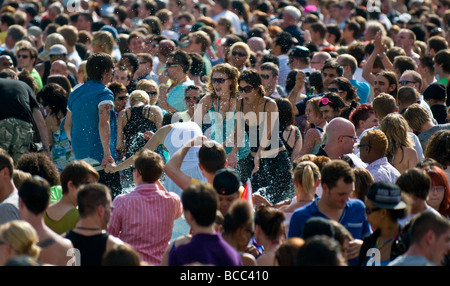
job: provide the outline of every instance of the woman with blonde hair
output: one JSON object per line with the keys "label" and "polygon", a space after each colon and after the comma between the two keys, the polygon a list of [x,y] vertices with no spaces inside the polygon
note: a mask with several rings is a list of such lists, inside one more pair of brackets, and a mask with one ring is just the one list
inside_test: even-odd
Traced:
{"label": "woman with blonde hair", "polygon": [[[148,79],[143,79],[138,82],[136,86],[136,90],[142,90],[146,92],[148,94],[149,98],[149,102],[148,104],[152,105],[156,105],[158,101],[159,97],[159,89],[158,85],[154,80]],[[165,113],[164,109],[163,111],[163,115]]]}
{"label": "woman with blonde hair", "polygon": [[92,41],[92,49],[94,53],[99,53],[103,52],[108,54],[112,56],[114,47],[114,39],[111,33],[106,31],[99,31],[94,33]]}
{"label": "woman with blonde hair", "polygon": [[20,255],[24,255],[28,256],[33,259],[37,260],[39,257],[41,249],[37,244],[39,242],[39,238],[36,232],[32,226],[28,222],[21,220],[14,220],[9,222],[5,223],[0,226],[0,266],[4,266],[10,259],[16,257]]}
{"label": "woman with blonde hair", "polygon": [[325,128],[327,124],[327,122],[320,111],[319,104],[321,97],[316,97],[309,100],[306,105],[305,112],[306,117],[309,123],[314,126],[309,128],[304,137],[302,150],[299,155],[300,156],[307,154],[316,154],[319,150],[321,146]]}
{"label": "woman with blonde hair", "polygon": [[415,167],[418,162],[418,157],[409,134],[408,135],[409,126],[406,120],[403,116],[397,113],[393,113],[386,116],[382,121],[379,128],[384,132],[389,142],[386,154],[389,162],[401,173],[406,170]]}
{"label": "woman with blonde hair", "polygon": [[147,142],[143,135],[146,131],[150,131],[154,133],[162,126],[162,121],[163,117],[161,108],[154,105],[149,105],[150,99],[148,94],[142,90],[134,90],[130,96],[130,106],[121,111],[118,116],[117,137],[117,150],[125,150],[125,156],[130,157],[142,148]]}
{"label": "woman with blonde hair", "polygon": [[320,183],[321,178],[321,174],[319,169],[316,164],[309,161],[305,161],[298,163],[292,172],[293,174],[293,183],[296,190],[296,195],[291,201],[289,205],[284,205],[279,208],[281,210],[285,213],[286,219],[284,223],[286,230],[290,229],[289,228],[289,222],[293,212],[297,209],[310,203],[314,201],[315,199],[316,190]]}
{"label": "woman with blonde hair", "polygon": [[226,57],[226,62],[229,63],[234,66],[241,72],[251,66],[250,59],[251,51],[249,47],[246,43],[242,42],[237,42],[231,46]]}

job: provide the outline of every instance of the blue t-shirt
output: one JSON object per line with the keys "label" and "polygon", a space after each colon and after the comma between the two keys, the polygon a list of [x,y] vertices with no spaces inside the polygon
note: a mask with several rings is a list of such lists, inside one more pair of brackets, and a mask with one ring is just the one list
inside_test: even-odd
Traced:
{"label": "blue t-shirt", "polygon": [[370,93],[370,85],[364,82],[360,82],[354,79],[349,79],[349,80],[353,87],[355,87],[357,90],[357,94],[360,99],[359,102],[361,104],[367,103]]}
{"label": "blue t-shirt", "polygon": [[[72,92],[69,97],[68,102],[68,108],[72,114],[71,144],[76,159],[79,160],[87,158],[91,158],[101,162],[104,154],[99,131],[99,104],[109,104],[114,106],[114,96],[113,92],[100,82],[96,81],[88,81]],[[115,154],[117,137],[117,124],[113,107],[110,112],[110,126],[111,130],[110,149],[113,158],[116,160]]]}
{"label": "blue t-shirt", "polygon": [[[344,210],[338,222],[346,228],[352,235],[354,239],[359,239],[363,240],[366,236],[370,235],[372,231],[365,215],[365,206],[363,202],[357,199],[349,199],[346,203]],[[328,219],[324,214],[320,212],[317,206],[317,202],[321,198],[317,198],[316,200],[294,211],[290,221],[288,237],[302,237],[303,228],[307,220],[312,217],[322,217]],[[358,262],[358,257],[348,261],[350,266],[356,266]]]}
{"label": "blue t-shirt", "polygon": [[[371,233],[371,229],[369,224],[365,215],[365,206],[363,202],[357,199],[349,199],[346,203],[346,205],[339,221],[352,235],[354,239],[362,239]],[[302,237],[303,227],[307,220],[312,217],[320,217],[327,218],[324,214],[320,212],[317,206],[317,202],[321,198],[317,198],[315,201],[295,210],[290,220],[288,237]]]}

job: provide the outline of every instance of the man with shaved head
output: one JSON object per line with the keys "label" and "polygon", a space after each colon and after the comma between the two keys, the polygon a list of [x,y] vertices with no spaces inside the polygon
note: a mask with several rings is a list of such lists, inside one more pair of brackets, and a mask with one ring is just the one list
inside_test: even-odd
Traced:
{"label": "man with shaved head", "polygon": [[324,146],[319,149],[317,156],[326,156],[333,160],[337,159],[341,159],[349,162],[351,166],[358,167],[365,167],[366,165],[358,156],[353,155],[354,148],[354,144],[357,142],[358,138],[356,135],[355,128],[352,122],[344,118],[340,117],[336,117],[329,122],[326,128],[325,133],[326,141]]}

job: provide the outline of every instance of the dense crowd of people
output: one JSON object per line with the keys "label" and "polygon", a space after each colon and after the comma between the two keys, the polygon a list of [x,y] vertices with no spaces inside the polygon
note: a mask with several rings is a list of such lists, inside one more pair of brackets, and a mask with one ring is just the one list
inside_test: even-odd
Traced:
{"label": "dense crowd of people", "polygon": [[450,72],[450,0],[392,0],[370,1],[336,0],[179,0],[23,1],[3,0],[0,9],[0,147],[0,265],[116,266],[127,265],[183,266],[188,265],[247,266],[449,266],[450,262],[450,100],[448,96]]}

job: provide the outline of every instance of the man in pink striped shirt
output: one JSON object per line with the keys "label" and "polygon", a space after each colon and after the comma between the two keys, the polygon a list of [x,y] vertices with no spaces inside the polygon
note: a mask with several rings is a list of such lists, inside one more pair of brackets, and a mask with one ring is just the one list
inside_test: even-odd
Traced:
{"label": "man in pink striped shirt", "polygon": [[159,179],[163,171],[164,166],[161,156],[154,152],[149,150],[142,150],[137,155],[135,161],[135,168],[133,172],[133,176],[136,187],[133,191],[127,194],[120,195],[113,200],[114,209],[110,221],[108,229],[108,233],[117,237],[131,245],[135,250],[139,252],[141,260],[152,265],[160,265],[161,260],[171,238],[174,221],[182,215],[183,211],[180,197],[177,194],[169,192],[160,184]]}

